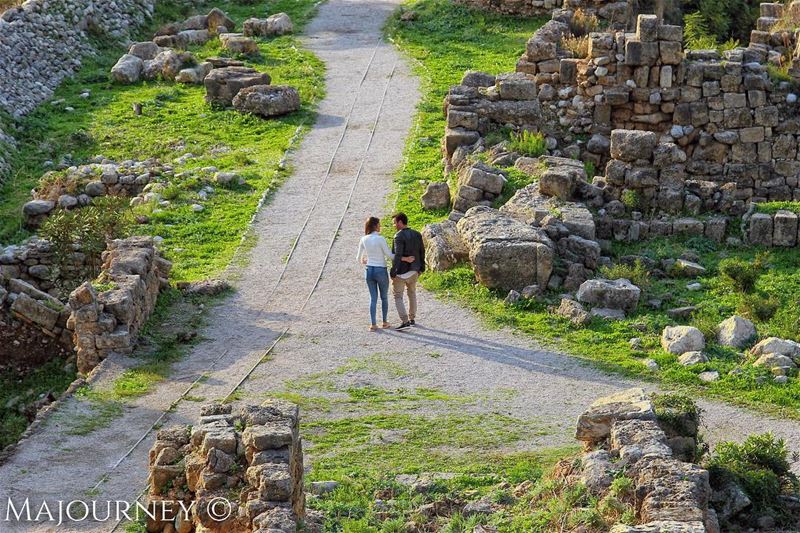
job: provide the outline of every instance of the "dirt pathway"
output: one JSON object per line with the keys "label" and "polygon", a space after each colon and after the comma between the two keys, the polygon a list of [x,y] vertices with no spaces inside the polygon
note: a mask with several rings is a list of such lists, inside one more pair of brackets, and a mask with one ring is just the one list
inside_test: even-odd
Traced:
{"label": "dirt pathway", "polygon": [[[375,373],[367,383],[379,387],[436,388],[451,394],[473,394],[484,398],[467,408],[472,412],[501,412],[548,428],[528,444],[530,448],[571,443],[574,419],[594,398],[635,383],[597,371],[573,358],[535,348],[529,339],[509,331],[486,330],[471,312],[421,294],[419,327],[407,332],[367,332],[367,295],[362,270],[353,257],[366,215],[384,213],[395,170],[402,164],[402,153],[418,97],[418,83],[397,51],[381,40],[381,26],[400,0],[329,0],[307,29],[306,44],[327,63],[327,97],[320,105],[318,122],[291,159],[296,171],[258,216],[254,228],[259,238],[239,281],[237,293],[216,309],[204,342],[173,367],[172,378],[158,384],[153,392],[132,402],[109,425],[84,436],[65,436],[65,423],[85,408],[85,403],[71,398],[0,467],[0,502],[30,500],[33,509],[43,500],[133,500],[146,484],[147,453],[153,434],[138,443],[144,433],[201,372],[211,368],[210,376],[191,395],[212,399],[225,397],[279,337],[269,360],[256,367],[243,389],[243,399],[257,400],[301,377],[337,370],[350,361],[379,355],[411,369],[398,378]],[[793,422],[767,419],[730,406],[705,402],[708,439],[738,438],[749,433],[769,429],[786,438],[793,447],[800,447],[800,425]],[[0,531],[111,530],[110,524],[86,523],[55,526],[4,523],[6,508],[0,508]],[[192,422],[201,404],[182,401],[166,423]],[[112,382],[131,361],[119,357],[105,364],[98,386]],[[302,227],[303,233],[285,262]],[[364,376],[352,377],[363,385]]]}

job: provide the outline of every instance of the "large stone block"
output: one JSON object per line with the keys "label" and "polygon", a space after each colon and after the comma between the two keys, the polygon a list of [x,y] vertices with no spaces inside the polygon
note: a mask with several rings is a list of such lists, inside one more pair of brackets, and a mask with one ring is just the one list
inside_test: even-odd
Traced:
{"label": "large stone block", "polygon": [[271,79],[269,75],[247,67],[227,67],[212,70],[203,80],[206,90],[206,101],[210,103],[226,106],[230,106],[234,98],[242,88],[258,85],[270,85]]}
{"label": "large stone block", "polygon": [[442,222],[426,225],[421,232],[425,248],[425,254],[427,265],[431,270],[436,271],[448,270],[460,262],[469,260],[469,250],[459,234],[454,222],[447,220]]}
{"label": "large stone block", "polygon": [[762,213],[755,213],[750,219],[749,226],[748,239],[751,244],[764,246],[768,247],[772,246],[773,240],[773,217],[768,214]]}
{"label": "large stone block", "polygon": [[611,142],[610,149],[612,158],[624,161],[631,162],[642,159],[647,160],[651,159],[658,140],[657,135],[653,132],[634,130],[626,130],[619,129],[611,131]]}
{"label": "large stone block", "polygon": [[576,294],[577,301],[597,307],[622,310],[628,312],[635,310],[638,305],[641,291],[638,287],[626,279],[609,280],[605,279],[593,279],[582,283]]}
{"label": "large stone block", "polygon": [[654,407],[648,395],[640,388],[632,388],[598,399],[579,417],[577,422],[576,439],[591,444],[599,443],[609,438],[614,423],[623,420],[656,420]]}
{"label": "large stone block", "polygon": [[798,216],[794,213],[782,210],[776,213],[773,220],[773,246],[792,247],[797,244],[798,230]]}

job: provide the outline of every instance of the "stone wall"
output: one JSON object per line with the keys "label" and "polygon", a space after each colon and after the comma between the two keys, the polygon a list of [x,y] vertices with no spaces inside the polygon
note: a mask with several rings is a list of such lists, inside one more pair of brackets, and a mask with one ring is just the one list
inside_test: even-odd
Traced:
{"label": "stone wall", "polygon": [[[33,237],[18,245],[11,245],[4,248],[0,247],[0,287],[7,286],[10,280],[19,279],[54,297],[60,297],[60,289],[54,279],[56,259],[49,241]],[[85,255],[76,250],[72,255],[70,260],[59,266],[58,274],[61,281],[81,281],[89,276]]]}
{"label": "stone wall", "polygon": [[76,348],[78,371],[88,373],[112,352],[130,353],[134,346],[137,333],[153,311],[159,291],[169,285],[167,280],[172,264],[162,258],[154,245],[151,237],[131,237],[127,239],[112,241],[103,255],[103,265],[99,279],[110,288],[99,293],[89,281],[81,285],[69,296],[69,305],[72,310],[68,326],[74,331],[74,343]]}
{"label": "stone wall", "polygon": [[612,26],[624,28],[626,20],[630,18],[630,11],[639,7],[639,3],[635,2],[607,0],[476,0],[456,0],[460,3],[476,8],[495,12],[507,15],[514,15],[527,17],[542,16],[550,16],[555,7],[573,10],[581,9],[584,13],[595,15],[602,21]]}
{"label": "stone wall", "polygon": [[[101,0],[27,0],[21,6],[11,8],[0,14],[0,109],[15,117],[25,115],[51,96],[56,87],[79,68],[83,57],[93,52],[90,41],[93,37],[124,41],[153,15],[155,0],[116,0],[112,2]],[[11,132],[0,129],[0,181],[8,173],[7,156],[14,143],[9,138]]]}
{"label": "stone wall", "polygon": [[20,279],[13,278],[9,279],[0,278],[0,306],[7,306],[12,316],[34,326],[48,336],[58,340],[64,346],[70,349],[73,347],[69,320],[70,308],[53,296],[40,290],[35,286]]}
{"label": "stone wall", "polygon": [[[234,413],[231,405],[212,404],[202,407],[199,423],[193,426],[179,426],[160,430],[150,452],[148,510],[157,517],[147,519],[147,530],[153,532],[194,531],[223,532],[295,532],[299,522],[303,521],[307,531],[318,531],[318,524],[306,513],[303,486],[303,461],[302,444],[299,432],[299,408],[285,401],[269,401],[261,406],[243,406]],[[188,513],[180,510],[191,508]]]}

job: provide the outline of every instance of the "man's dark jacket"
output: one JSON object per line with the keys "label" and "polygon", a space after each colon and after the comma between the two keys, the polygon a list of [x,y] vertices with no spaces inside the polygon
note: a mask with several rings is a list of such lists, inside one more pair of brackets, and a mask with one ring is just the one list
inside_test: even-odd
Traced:
{"label": "man's dark jacket", "polygon": [[[425,251],[422,237],[420,233],[407,227],[396,233],[393,243],[394,260],[390,272],[391,277],[406,273],[413,270],[422,273],[425,269]],[[402,262],[402,257],[407,257],[412,256],[415,258],[413,263]]]}

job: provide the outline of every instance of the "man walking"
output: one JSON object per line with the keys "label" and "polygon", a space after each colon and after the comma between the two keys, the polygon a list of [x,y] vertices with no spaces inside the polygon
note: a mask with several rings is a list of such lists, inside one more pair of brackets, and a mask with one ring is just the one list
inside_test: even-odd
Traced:
{"label": "man walking", "polygon": [[[416,284],[420,274],[425,270],[425,252],[422,237],[420,233],[408,227],[408,218],[404,213],[400,212],[394,215],[392,219],[397,230],[393,243],[394,258],[390,274],[392,281],[395,303],[401,322],[397,329],[406,329],[414,325],[417,311]],[[404,302],[404,292],[407,292],[409,306],[407,311]],[[413,262],[403,262],[402,257],[415,257]]]}

